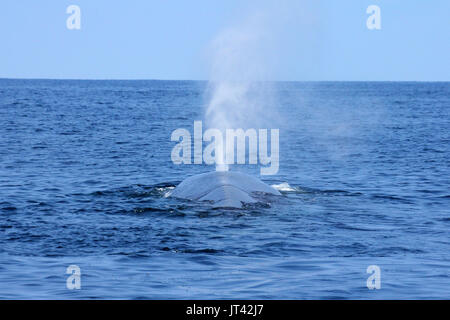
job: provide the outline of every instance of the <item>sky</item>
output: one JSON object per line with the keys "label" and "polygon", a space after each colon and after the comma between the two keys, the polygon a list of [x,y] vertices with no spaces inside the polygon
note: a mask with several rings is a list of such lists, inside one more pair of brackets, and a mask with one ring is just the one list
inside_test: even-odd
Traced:
{"label": "sky", "polygon": [[[93,0],[4,0],[0,5],[0,78],[109,79],[141,79],[208,80],[211,76],[211,61],[217,62],[217,57],[226,57],[228,51],[216,53],[210,44],[231,27],[237,35],[256,15],[265,17],[244,32],[258,32],[264,36],[259,38],[258,50],[247,51],[243,45],[232,52],[244,55],[270,70],[269,80],[311,81],[450,81],[450,1],[446,0],[290,0],[214,0],[135,0],[129,1]],[[370,4],[380,6],[381,30],[369,30],[365,24],[370,15],[365,11]],[[81,29],[67,29],[66,22],[70,15],[65,11],[69,5],[78,5],[81,11]],[[239,66],[245,69],[245,63]]]}

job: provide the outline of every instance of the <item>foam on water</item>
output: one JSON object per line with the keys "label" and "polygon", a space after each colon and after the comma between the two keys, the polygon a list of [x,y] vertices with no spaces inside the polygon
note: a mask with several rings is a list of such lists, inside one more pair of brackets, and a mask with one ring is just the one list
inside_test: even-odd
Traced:
{"label": "foam on water", "polygon": [[287,182],[282,182],[284,183],[277,184],[273,184],[272,187],[280,191],[289,192],[294,192],[298,190],[290,186]]}

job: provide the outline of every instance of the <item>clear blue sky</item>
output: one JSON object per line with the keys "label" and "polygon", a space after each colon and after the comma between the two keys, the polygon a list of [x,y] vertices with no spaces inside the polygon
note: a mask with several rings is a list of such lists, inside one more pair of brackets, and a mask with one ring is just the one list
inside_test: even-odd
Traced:
{"label": "clear blue sky", "polygon": [[[208,79],[207,49],[212,40],[225,28],[232,27],[257,10],[264,12],[277,24],[277,43],[266,48],[277,61],[272,74],[273,80],[395,80],[450,81],[450,0],[309,0],[284,1],[284,11],[277,11],[280,1],[210,0],[136,0],[128,1],[94,0],[28,0],[5,0],[0,3],[0,77],[21,78],[129,79]],[[382,30],[368,30],[366,26],[366,8],[373,3],[381,7]],[[66,9],[71,3],[81,7],[81,30],[67,30],[66,25]],[[284,22],[279,12],[287,12],[290,17],[289,22]]]}

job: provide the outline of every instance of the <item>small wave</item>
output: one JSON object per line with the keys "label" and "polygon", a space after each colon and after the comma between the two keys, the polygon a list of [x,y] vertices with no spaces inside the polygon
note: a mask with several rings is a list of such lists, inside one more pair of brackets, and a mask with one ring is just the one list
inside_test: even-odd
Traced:
{"label": "small wave", "polygon": [[166,213],[170,211],[170,210],[164,208],[150,207],[137,207],[139,208],[134,208],[133,212],[138,214],[147,213]]}
{"label": "small wave", "polygon": [[270,185],[274,188],[281,192],[292,192],[296,193],[313,194],[338,194],[346,196],[359,196],[363,194],[359,192],[351,192],[343,190],[334,189],[330,190],[323,190],[305,187],[296,186],[292,186],[287,183],[288,182],[282,182],[284,183]]}
{"label": "small wave", "polygon": [[396,201],[408,204],[410,204],[414,203],[414,202],[408,199],[402,197],[386,194],[376,194],[372,196],[372,198],[377,199],[387,200]]}
{"label": "small wave", "polygon": [[146,198],[155,196],[160,197],[166,197],[167,193],[168,193],[176,187],[172,184],[167,184],[160,184],[147,186],[143,185],[135,185],[119,188],[107,190],[98,190],[91,193],[90,194],[97,197],[115,196],[119,194],[125,195],[128,199],[138,198],[136,199],[142,198]]}
{"label": "small wave", "polygon": [[17,207],[13,206],[4,206],[6,207],[2,207],[1,210],[8,212],[12,211],[16,211],[17,209]]}

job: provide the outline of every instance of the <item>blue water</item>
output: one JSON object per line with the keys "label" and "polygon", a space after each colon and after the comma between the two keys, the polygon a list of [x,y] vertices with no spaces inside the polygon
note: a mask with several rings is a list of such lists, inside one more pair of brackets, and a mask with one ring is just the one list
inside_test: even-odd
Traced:
{"label": "blue water", "polygon": [[[205,82],[187,81],[88,81],[12,80],[2,79],[0,85],[0,298],[76,298],[177,298],[206,299],[227,298],[258,299],[377,299],[450,298],[450,83],[367,83],[363,82],[277,83],[273,85],[275,106],[280,118],[280,170],[277,175],[261,177],[267,184],[289,184],[281,197],[240,210],[212,209],[207,205],[163,196],[187,176],[214,169],[205,165],[177,166],[171,162],[170,154],[175,143],[170,141],[171,132],[178,127],[192,131],[193,121],[203,119]],[[81,268],[81,290],[66,289],[66,268],[73,263]],[[381,289],[369,290],[366,285],[368,265],[378,265],[381,271]],[[257,176],[260,170],[255,166],[241,166],[237,169]]]}

